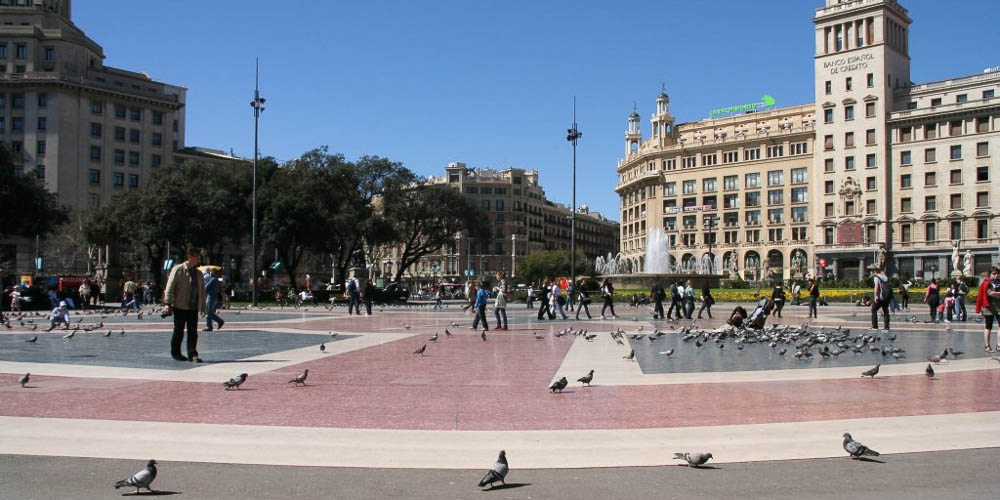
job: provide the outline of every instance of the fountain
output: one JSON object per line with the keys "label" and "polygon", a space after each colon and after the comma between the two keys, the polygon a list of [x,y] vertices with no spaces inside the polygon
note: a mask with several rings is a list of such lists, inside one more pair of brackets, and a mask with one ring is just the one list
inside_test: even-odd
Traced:
{"label": "fountain", "polygon": [[670,272],[669,236],[659,229],[653,229],[649,234],[645,255],[645,267],[644,272],[654,274],[665,274]]}
{"label": "fountain", "polygon": [[700,259],[692,256],[685,262],[671,263],[673,259],[670,254],[670,236],[660,229],[653,229],[649,233],[641,271],[627,273],[623,265],[626,259],[621,253],[615,256],[609,254],[607,258],[599,257],[595,260],[595,270],[603,276],[611,278],[618,287],[631,288],[648,288],[655,278],[661,278],[665,283],[692,280],[698,287],[707,281],[710,286],[717,286],[721,277],[721,258],[717,255],[713,257],[706,254]]}

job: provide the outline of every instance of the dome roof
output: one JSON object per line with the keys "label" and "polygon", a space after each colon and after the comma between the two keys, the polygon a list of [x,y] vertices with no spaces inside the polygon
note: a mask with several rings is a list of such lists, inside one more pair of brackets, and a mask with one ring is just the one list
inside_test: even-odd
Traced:
{"label": "dome roof", "polygon": [[658,101],[660,99],[666,100],[665,101],[669,102],[669,95],[662,91],[661,92],[658,97]]}

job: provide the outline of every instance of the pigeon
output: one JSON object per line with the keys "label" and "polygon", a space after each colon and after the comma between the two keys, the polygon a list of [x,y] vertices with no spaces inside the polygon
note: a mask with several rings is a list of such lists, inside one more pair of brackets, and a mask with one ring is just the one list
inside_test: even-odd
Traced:
{"label": "pigeon", "polygon": [[563,389],[567,387],[568,383],[567,378],[563,377],[558,380],[554,382],[549,388],[552,393],[557,391],[561,393]]}
{"label": "pigeon", "polygon": [[145,468],[137,472],[130,477],[119,481],[115,483],[114,488],[118,489],[122,487],[136,487],[137,494],[142,487],[153,493],[153,490],[149,487],[157,475],[156,461],[151,459],[147,463]]}
{"label": "pigeon", "polygon": [[434,333],[434,335],[429,338],[430,343],[431,342],[435,342],[437,341],[439,337],[438,333]]}
{"label": "pigeon", "polygon": [[423,356],[427,346],[428,345],[424,344],[412,353],[414,355],[419,355]]}
{"label": "pigeon", "polygon": [[488,470],[478,485],[480,487],[485,487],[487,484],[492,489],[494,483],[498,481],[505,485],[504,481],[509,469],[508,463],[506,457],[505,451],[501,450],[497,459],[497,460],[490,470]]}
{"label": "pigeon", "polygon": [[873,378],[879,373],[880,365],[881,364],[877,364],[875,367],[862,373],[861,376],[863,378],[866,376]]}
{"label": "pigeon", "polygon": [[544,340],[544,336],[536,332],[534,334],[534,338],[537,340]]}
{"label": "pigeon", "polygon": [[690,453],[687,452],[683,453],[675,453],[674,459],[685,460],[690,467],[700,467],[709,461],[714,456],[710,453]]}
{"label": "pigeon", "polygon": [[585,340],[588,341],[593,341],[597,336],[597,334],[588,334],[590,335],[585,335]]}
{"label": "pigeon", "polygon": [[588,374],[578,379],[577,381],[582,383],[583,385],[590,386],[594,376],[594,371],[592,368]]}
{"label": "pigeon", "polygon": [[247,380],[248,374],[246,373],[242,373],[237,376],[232,378],[224,383],[224,387],[227,391],[234,388],[237,389]]}
{"label": "pigeon", "polygon": [[671,356],[674,352],[674,349],[670,349],[666,351],[659,352],[659,354],[667,356]]}
{"label": "pigeon", "polygon": [[319,348],[321,352],[325,352],[326,348],[325,343],[321,343],[321,344]]}
{"label": "pigeon", "polygon": [[62,337],[64,339],[72,339],[75,335],[75,331],[71,331],[71,332],[67,334]]}
{"label": "pigeon", "polygon": [[408,329],[407,330],[411,329],[411,325],[408,324],[404,324],[404,329]]}
{"label": "pigeon", "polygon": [[935,373],[931,365],[932,364],[928,364],[925,370],[925,374],[929,380],[933,378]]}
{"label": "pigeon", "polygon": [[956,358],[965,353],[963,352],[965,351],[956,351],[952,348],[948,348],[947,350],[952,356]]}
{"label": "pigeon", "polygon": [[446,336],[452,336],[452,334],[447,328],[443,331],[445,331]]}
{"label": "pigeon", "polygon": [[110,337],[112,333],[112,330],[109,329],[103,336],[104,337]]}
{"label": "pigeon", "polygon": [[627,356],[624,356],[623,359],[626,359],[630,361],[634,360],[635,356],[635,352],[633,348],[630,352],[631,353]]}
{"label": "pigeon", "polygon": [[125,335],[125,331],[123,328],[120,332],[120,336],[124,336]]}
{"label": "pigeon", "polygon": [[929,357],[927,359],[933,363],[938,363],[945,359],[949,353],[947,349],[946,349],[940,354],[936,354]]}
{"label": "pigeon", "polygon": [[871,449],[859,442],[854,440],[850,433],[843,433],[844,438],[843,445],[844,450],[848,452],[851,458],[859,458],[865,456],[879,456],[880,453]]}
{"label": "pigeon", "polygon": [[36,335],[31,338],[26,340],[27,343],[36,343],[38,338],[37,335]]}
{"label": "pigeon", "polygon": [[487,340],[486,331],[485,329],[481,331],[481,338],[484,342],[485,341]]}
{"label": "pigeon", "polygon": [[20,384],[23,389],[28,382],[29,382],[30,378],[30,373],[26,373],[18,379],[18,383]]}
{"label": "pigeon", "polygon": [[297,385],[301,385],[306,386],[305,382],[310,371],[306,368],[303,372],[287,382],[288,383],[293,383]]}

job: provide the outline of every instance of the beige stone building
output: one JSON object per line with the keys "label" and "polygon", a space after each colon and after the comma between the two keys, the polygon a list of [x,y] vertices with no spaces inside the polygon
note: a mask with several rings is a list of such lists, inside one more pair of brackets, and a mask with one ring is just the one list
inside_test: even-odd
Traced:
{"label": "beige stone building", "polygon": [[920,278],[942,277],[952,272],[953,241],[959,246],[964,269],[966,249],[974,272],[981,272],[998,258],[993,238],[1000,239],[996,223],[995,152],[998,148],[1000,101],[994,97],[1000,82],[998,70],[922,84],[910,82],[909,19],[907,10],[896,0],[828,0],[815,13],[814,104],[772,109],[773,100],[715,111],[744,113],[677,125],[669,114],[669,99],[661,93],[651,124],[651,138],[643,139],[637,112],[630,115],[626,139],[627,151],[617,166],[622,212],[622,252],[630,269],[642,270],[648,235],[656,228],[668,232],[672,260],[685,270],[702,261],[704,254],[720,252],[727,270],[735,257],[740,275],[749,280],[771,275],[791,278],[806,272],[844,279],[860,279],[868,273],[880,243],[888,248],[890,274]]}
{"label": "beige stone building", "polygon": [[[124,191],[144,187],[153,169],[173,162],[173,151],[184,146],[186,88],[152,80],[148,75],[104,65],[104,49],[71,21],[71,0],[1,0],[0,8],[0,140],[14,155],[19,173],[38,177],[74,211],[74,221],[84,211],[100,206]],[[56,241],[54,236],[45,246],[45,272],[87,271],[84,255],[73,241]],[[34,241],[8,241],[3,243],[3,260],[19,272],[34,272]]]}
{"label": "beige stone building", "polygon": [[[426,256],[404,274],[405,279],[413,285],[420,286],[441,282],[464,282],[467,276],[477,278],[492,276],[501,271],[517,279],[517,265],[531,252],[570,248],[571,208],[548,200],[539,180],[539,171],[530,169],[508,168],[499,170],[486,167],[474,169],[459,161],[447,165],[445,176],[430,176],[426,182],[447,185],[475,198],[489,216],[490,238],[484,241],[471,239],[464,234],[456,235],[454,243],[445,246],[439,254]],[[619,224],[589,210],[585,205],[578,208],[576,216],[577,247],[591,262],[578,262],[578,272],[583,275],[596,256],[617,252]],[[387,253],[373,268],[373,278],[392,279],[396,268],[396,249],[388,249]]]}

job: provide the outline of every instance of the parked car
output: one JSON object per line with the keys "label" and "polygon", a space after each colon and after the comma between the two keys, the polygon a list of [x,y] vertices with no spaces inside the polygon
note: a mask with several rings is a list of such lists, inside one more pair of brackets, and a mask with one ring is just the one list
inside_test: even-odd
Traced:
{"label": "parked car", "polygon": [[374,296],[374,302],[379,303],[384,303],[405,302],[409,299],[410,293],[408,289],[404,285],[394,282],[380,289],[376,288]]}

